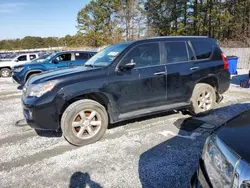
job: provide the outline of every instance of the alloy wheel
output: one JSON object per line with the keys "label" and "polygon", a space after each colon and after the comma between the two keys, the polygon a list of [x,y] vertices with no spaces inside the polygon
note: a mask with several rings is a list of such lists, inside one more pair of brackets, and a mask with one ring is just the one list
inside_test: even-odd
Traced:
{"label": "alloy wheel", "polygon": [[5,70],[3,70],[2,72],[1,70],[2,77],[8,77],[9,75],[9,71]]}
{"label": "alloy wheel", "polygon": [[198,105],[198,106],[202,111],[206,111],[211,109],[213,100],[212,99],[212,93],[210,91],[206,91],[206,90],[202,92],[199,96],[197,101]]}
{"label": "alloy wheel", "polygon": [[89,109],[87,110],[83,110],[78,113],[74,118],[72,122],[72,129],[75,136],[81,139],[89,139],[95,136],[99,131],[101,127],[102,123],[100,114],[98,114],[98,112],[94,110]]}

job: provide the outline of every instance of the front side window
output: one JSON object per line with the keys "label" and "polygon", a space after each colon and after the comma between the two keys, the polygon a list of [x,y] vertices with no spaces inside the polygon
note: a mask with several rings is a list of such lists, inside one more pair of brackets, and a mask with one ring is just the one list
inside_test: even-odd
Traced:
{"label": "front side window", "polygon": [[31,61],[32,60],[36,58],[36,55],[29,55]]}
{"label": "front side window", "polygon": [[71,54],[63,54],[59,55],[56,59],[60,62],[69,61],[71,61]]}
{"label": "front side window", "polygon": [[166,52],[167,58],[167,63],[174,63],[187,61],[189,60],[188,55],[187,49],[186,42],[166,42],[165,45]]}
{"label": "front side window", "polygon": [[147,44],[142,44],[134,48],[126,55],[122,61],[122,65],[132,62],[134,62],[135,63],[137,68],[140,67],[144,67],[158,65],[160,64],[160,57],[159,44],[157,43],[145,43]]}
{"label": "front side window", "polygon": [[87,53],[83,53],[79,52],[81,53],[75,53],[75,59],[78,60],[85,60],[89,59],[89,54]]}
{"label": "front side window", "polygon": [[18,57],[18,61],[27,61],[27,56],[25,55]]}
{"label": "front side window", "polygon": [[210,57],[212,53],[213,48],[211,44],[210,45],[209,41],[204,40],[202,41],[193,41],[191,42],[195,52],[196,56],[197,60],[206,59],[210,58]]}

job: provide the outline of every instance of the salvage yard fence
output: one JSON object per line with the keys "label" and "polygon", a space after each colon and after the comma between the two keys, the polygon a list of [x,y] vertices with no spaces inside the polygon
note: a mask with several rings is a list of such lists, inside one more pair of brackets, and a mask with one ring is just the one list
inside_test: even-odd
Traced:
{"label": "salvage yard fence", "polygon": [[223,48],[223,53],[224,51],[225,55],[230,56],[238,56],[239,58],[237,68],[242,69],[250,69],[250,48]]}

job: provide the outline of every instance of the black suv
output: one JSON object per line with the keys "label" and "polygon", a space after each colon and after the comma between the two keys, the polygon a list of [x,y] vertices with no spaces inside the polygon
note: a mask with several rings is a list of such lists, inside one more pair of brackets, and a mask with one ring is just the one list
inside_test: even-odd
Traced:
{"label": "black suv", "polygon": [[50,72],[40,74],[29,79],[24,88],[22,98],[25,118],[30,126],[36,129],[53,130],[62,129],[63,134],[68,141],[75,145],[83,145],[95,142],[103,136],[109,124],[133,118],[164,111],[176,109],[189,109],[191,113],[196,114],[207,112],[211,110],[222,98],[221,94],[229,88],[230,82],[230,75],[228,71],[228,61],[217,44],[215,39],[204,37],[158,37],[143,40],[121,43],[110,46],[101,51],[89,60],[83,67],[71,68]]}

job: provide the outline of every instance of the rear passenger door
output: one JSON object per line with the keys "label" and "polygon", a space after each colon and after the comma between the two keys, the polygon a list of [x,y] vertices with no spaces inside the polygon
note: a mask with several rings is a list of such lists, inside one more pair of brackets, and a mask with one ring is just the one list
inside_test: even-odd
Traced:
{"label": "rear passenger door", "polygon": [[198,66],[193,60],[195,60],[191,47],[188,41],[165,41],[164,43],[163,41],[164,53],[164,60],[166,65],[167,71],[167,98],[168,104],[180,102],[188,102],[189,99],[192,93],[192,86],[194,85],[192,76]]}

